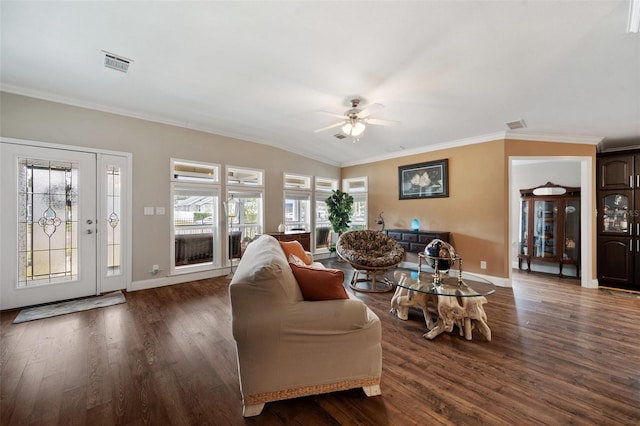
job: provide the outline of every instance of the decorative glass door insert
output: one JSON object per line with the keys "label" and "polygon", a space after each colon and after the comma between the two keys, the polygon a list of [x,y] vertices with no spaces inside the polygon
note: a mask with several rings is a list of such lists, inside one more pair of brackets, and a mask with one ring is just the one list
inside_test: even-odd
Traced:
{"label": "decorative glass door insert", "polygon": [[629,209],[631,199],[627,192],[614,192],[605,195],[602,200],[603,209],[602,216],[602,228],[600,232],[614,233],[619,234],[626,234],[629,229]]}
{"label": "decorative glass door insert", "polygon": [[122,256],[122,235],[121,216],[122,218],[121,205],[122,198],[121,185],[121,168],[116,165],[107,165],[106,170],[106,192],[107,214],[107,223],[104,227],[107,237],[107,276],[115,276],[121,274]]}
{"label": "decorative glass door insert", "polygon": [[19,158],[18,166],[18,288],[37,285],[76,280],[78,272],[78,218],[77,210],[78,188],[78,164],[67,162],[27,159]]}

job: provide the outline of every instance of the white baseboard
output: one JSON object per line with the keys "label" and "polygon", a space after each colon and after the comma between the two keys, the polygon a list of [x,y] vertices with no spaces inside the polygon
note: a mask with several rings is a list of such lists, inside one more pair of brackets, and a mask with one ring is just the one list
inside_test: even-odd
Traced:
{"label": "white baseboard", "polygon": [[129,291],[135,291],[159,287],[183,283],[198,280],[223,276],[227,275],[229,272],[229,268],[221,268],[221,269],[192,273],[174,275],[146,280],[137,281],[131,282],[131,287]]}

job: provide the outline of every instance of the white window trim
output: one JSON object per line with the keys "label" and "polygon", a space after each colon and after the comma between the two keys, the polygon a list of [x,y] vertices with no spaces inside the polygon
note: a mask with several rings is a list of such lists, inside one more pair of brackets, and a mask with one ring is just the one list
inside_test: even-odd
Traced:
{"label": "white window trim", "polygon": [[[218,259],[213,258],[213,262],[200,265],[199,264],[180,267],[176,269],[175,260],[175,227],[174,208],[173,204],[176,187],[185,188],[203,189],[218,190],[218,199],[220,200],[222,192],[221,184],[203,183],[176,181],[172,181],[170,187],[170,198],[171,202],[170,215],[170,247],[169,259],[170,271],[169,276],[181,275],[220,269],[221,267],[222,256],[224,251],[221,242],[221,228],[218,219],[218,226],[214,228],[213,241],[218,243],[219,250]],[[218,217],[220,217],[220,203],[218,203]]]}
{"label": "white window trim", "polygon": [[[294,190],[311,191],[312,187],[313,180],[313,176],[294,173],[284,172],[283,175],[283,188],[287,190]],[[301,180],[305,182],[305,186],[301,187],[297,186],[287,186],[287,178],[297,179],[296,178]]]}
{"label": "white window trim", "polygon": [[[265,188],[265,170],[239,166],[229,165],[225,165],[225,173],[224,182],[227,187],[248,188]],[[256,184],[230,183],[228,181],[228,175],[231,170],[245,171],[250,172],[255,172],[259,174],[260,178],[260,182]]]}
{"label": "white window trim", "polygon": [[98,248],[99,257],[98,268],[98,292],[112,291],[123,288],[131,290],[132,250],[132,172],[132,155],[118,155],[98,153],[97,158],[99,195],[98,206],[98,211],[103,213],[106,209],[106,187],[103,174],[106,170],[107,165],[118,165],[121,169],[121,180],[120,184],[121,196],[121,209],[120,222],[122,226],[120,250],[121,258],[121,271],[120,275],[108,276],[106,272],[107,268],[106,237],[105,233],[98,233]]}
{"label": "white window trim", "polygon": [[[342,185],[343,191],[351,194],[356,193],[368,193],[368,179],[367,175],[362,177],[348,178],[342,180]],[[357,182],[364,182],[364,189],[359,189],[355,191],[351,190],[351,184]]]}
{"label": "white window trim", "polygon": [[[332,193],[333,190],[335,190],[339,189],[339,179],[320,177],[315,177],[315,184],[314,186],[315,192],[328,193],[328,194]],[[319,181],[331,182],[331,188],[318,187],[317,183]]]}
{"label": "white window trim", "polygon": [[[174,158],[170,158],[170,176],[171,181],[184,182],[198,183],[207,184],[221,184],[220,179],[221,165],[216,163],[210,163],[187,160]],[[213,171],[213,175],[210,180],[201,180],[180,179],[176,177],[175,168],[176,163],[184,164],[203,167],[210,167]]]}
{"label": "white window trim", "polygon": [[[368,200],[368,179],[367,175],[362,177],[358,177],[343,179],[342,183],[343,191],[353,196],[360,196],[364,195],[366,208],[366,211],[364,223],[364,228],[368,229],[369,225],[368,224],[369,209]],[[356,183],[363,183],[363,185],[359,185],[358,189],[354,191],[351,188],[351,184]],[[351,224],[353,227],[353,222]]]}
{"label": "white window trim", "polygon": [[305,225],[310,228],[306,231],[314,234],[313,229],[313,219],[315,210],[312,204],[316,200],[313,198],[313,194],[311,190],[300,190],[288,188],[283,191],[283,214],[282,223],[287,226],[286,216],[286,212],[285,203],[287,198],[287,194],[298,195],[306,198],[309,204],[309,217],[308,221]]}

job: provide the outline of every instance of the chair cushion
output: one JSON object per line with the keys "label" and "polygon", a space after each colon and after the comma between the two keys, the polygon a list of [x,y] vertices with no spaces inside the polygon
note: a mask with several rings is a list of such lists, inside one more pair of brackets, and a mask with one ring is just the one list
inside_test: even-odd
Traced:
{"label": "chair cushion", "polygon": [[304,300],[309,301],[315,301],[339,299],[349,299],[344,285],[344,272],[336,269],[319,269],[307,266],[299,266],[294,263],[290,263],[291,268],[301,290]]}
{"label": "chair cushion", "polygon": [[289,256],[293,254],[295,256],[303,261],[306,265],[310,265],[312,262],[307,255],[304,249],[299,241],[293,241],[287,242],[279,241],[280,245],[285,254],[285,258],[289,259]]}
{"label": "chair cushion", "polygon": [[377,268],[397,265],[403,259],[405,252],[404,248],[394,239],[383,233],[378,231],[368,230],[361,230],[359,231],[351,231],[341,235],[336,246],[336,250],[339,256],[351,263],[359,265]]}

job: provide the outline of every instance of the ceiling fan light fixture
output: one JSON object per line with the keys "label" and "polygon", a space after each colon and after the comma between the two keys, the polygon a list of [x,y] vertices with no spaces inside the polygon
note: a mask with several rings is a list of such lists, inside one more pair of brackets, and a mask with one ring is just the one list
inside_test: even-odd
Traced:
{"label": "ceiling fan light fixture", "polygon": [[342,131],[349,136],[355,137],[361,135],[364,131],[366,127],[364,124],[358,121],[353,122],[355,123],[349,122],[342,126]]}

